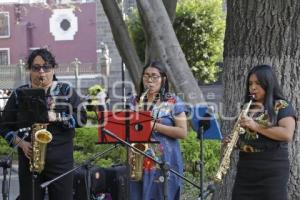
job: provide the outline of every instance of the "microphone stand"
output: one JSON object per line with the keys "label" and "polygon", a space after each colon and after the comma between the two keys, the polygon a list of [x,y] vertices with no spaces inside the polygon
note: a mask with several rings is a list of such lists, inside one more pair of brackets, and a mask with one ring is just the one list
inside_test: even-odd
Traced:
{"label": "microphone stand", "polygon": [[200,141],[200,159],[199,163],[200,167],[200,191],[199,195],[198,200],[203,200],[208,196],[204,195],[204,149],[203,144],[204,138],[203,136],[206,130],[208,130],[210,127],[210,123],[208,119],[206,119],[212,116],[208,113],[206,113],[203,118],[205,118],[199,121],[199,128],[197,132],[197,137]]}
{"label": "microphone stand", "polygon": [[10,168],[11,171],[12,159],[12,157],[14,152],[21,142],[29,135],[27,131],[31,129],[29,128],[22,128],[17,131],[18,133],[25,132],[24,135],[19,141],[13,148],[10,152],[9,155],[4,158],[0,160],[0,167],[4,168],[3,169],[3,173],[2,188],[2,199],[4,200],[8,200],[9,198],[10,182],[10,178],[9,176],[9,180],[7,183],[7,178],[8,170],[6,169]]}
{"label": "microphone stand", "polygon": [[118,147],[119,144],[115,144],[115,145],[110,147],[106,149],[102,152],[96,154],[87,160],[82,164],[62,174],[51,180],[45,182],[40,185],[41,188],[45,188],[46,187],[52,183],[60,179],[68,174],[72,173],[78,169],[82,167],[86,167],[87,171],[87,176],[89,177],[86,177],[87,181],[86,186],[86,190],[87,194],[86,199],[89,200],[91,199],[90,189],[91,185],[91,179],[89,169],[91,165],[92,162],[99,157],[100,157],[109,152],[113,149]]}

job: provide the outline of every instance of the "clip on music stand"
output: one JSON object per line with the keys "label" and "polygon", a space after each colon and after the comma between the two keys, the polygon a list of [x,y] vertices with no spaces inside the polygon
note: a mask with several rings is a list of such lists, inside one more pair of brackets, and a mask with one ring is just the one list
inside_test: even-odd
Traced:
{"label": "clip on music stand", "polygon": [[[19,112],[22,117],[26,119],[26,121],[23,125],[32,127],[31,126],[32,124],[37,123],[49,123],[47,104],[45,92],[45,90],[41,88],[20,88],[16,90],[18,97]],[[37,174],[36,172],[32,172],[32,199],[34,200],[36,197],[36,193],[35,188],[36,186]]]}
{"label": "clip on music stand", "polygon": [[[222,140],[222,135],[218,124],[214,113],[210,107],[202,105],[197,105],[193,107],[191,115],[192,117],[192,126],[193,130],[197,132],[197,137],[200,141],[200,192],[198,200],[199,199],[204,200],[212,191],[213,190],[209,190],[210,193],[206,193],[205,198],[204,195],[203,185],[204,179],[204,155],[203,140],[206,139]],[[212,189],[212,186],[207,187]]]}

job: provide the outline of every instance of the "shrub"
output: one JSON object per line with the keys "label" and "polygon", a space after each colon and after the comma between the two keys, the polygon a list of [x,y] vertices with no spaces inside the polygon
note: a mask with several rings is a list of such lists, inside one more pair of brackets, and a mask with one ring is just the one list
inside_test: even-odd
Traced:
{"label": "shrub", "polygon": [[178,4],[176,12],[176,18],[173,25],[179,42],[195,77],[205,83],[216,81],[218,77],[217,76],[219,69],[216,63],[222,61],[223,43],[225,26],[225,22],[222,7],[222,0],[181,0]]}
{"label": "shrub", "polygon": [[[85,161],[95,155],[105,151],[105,150],[113,145],[114,144],[97,144],[98,138],[98,133],[97,128],[93,127],[83,127],[85,128],[80,128],[76,129],[76,135],[74,139],[74,144],[75,148],[74,155],[75,163],[79,164]],[[95,160],[94,164],[98,166],[105,167],[111,166],[112,164],[116,164],[123,163],[126,157],[126,153],[124,149],[120,147],[115,149],[114,149],[100,157]]]}
{"label": "shrub", "polygon": [[[200,172],[199,164],[200,156],[200,142],[197,138],[197,134],[193,131],[189,132],[189,133],[187,138],[181,141],[181,148],[183,156],[185,163],[185,171],[194,175],[195,176],[199,176]],[[204,168],[206,181],[212,179],[216,172],[219,166],[221,147],[221,142],[217,140],[204,140],[203,144],[204,144],[203,148],[204,156]]]}
{"label": "shrub", "polygon": [[1,136],[0,139],[0,155],[8,155],[10,151],[10,148],[6,141],[7,140],[4,140]]}

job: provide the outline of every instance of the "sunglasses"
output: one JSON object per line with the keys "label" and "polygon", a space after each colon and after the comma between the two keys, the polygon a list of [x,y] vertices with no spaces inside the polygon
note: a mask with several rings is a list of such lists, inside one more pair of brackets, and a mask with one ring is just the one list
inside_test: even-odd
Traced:
{"label": "sunglasses", "polygon": [[40,72],[41,70],[42,68],[44,72],[50,72],[53,67],[50,65],[42,65],[44,66],[36,65],[32,65],[32,67],[30,68],[32,72]]}

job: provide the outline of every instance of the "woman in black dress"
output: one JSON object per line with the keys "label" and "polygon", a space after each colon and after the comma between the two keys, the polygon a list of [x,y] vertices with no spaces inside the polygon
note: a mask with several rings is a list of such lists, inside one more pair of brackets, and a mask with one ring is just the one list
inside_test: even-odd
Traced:
{"label": "woman in black dress", "polygon": [[247,116],[242,117],[240,124],[246,130],[245,134],[241,135],[238,146],[240,151],[236,177],[232,197],[233,200],[287,200],[287,186],[289,175],[288,144],[293,138],[295,127],[295,112],[292,106],[284,97],[280,88],[275,74],[270,66],[266,65],[259,65],[251,69],[247,78],[247,90],[245,98],[245,102],[250,102],[250,95],[254,96],[254,101]]}

